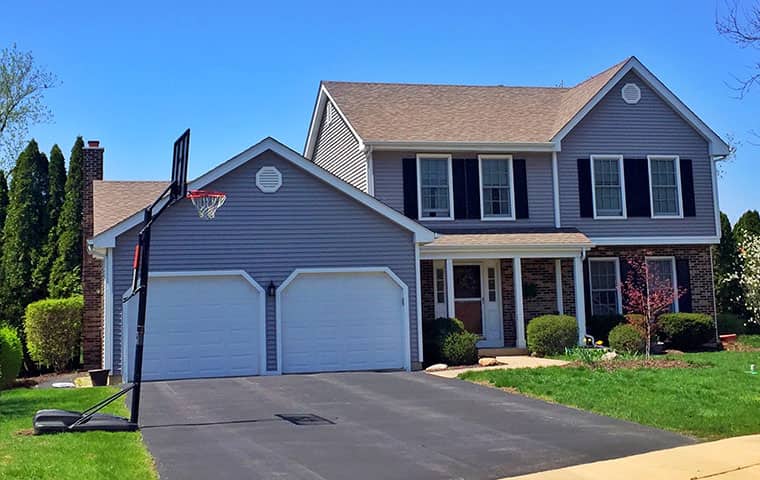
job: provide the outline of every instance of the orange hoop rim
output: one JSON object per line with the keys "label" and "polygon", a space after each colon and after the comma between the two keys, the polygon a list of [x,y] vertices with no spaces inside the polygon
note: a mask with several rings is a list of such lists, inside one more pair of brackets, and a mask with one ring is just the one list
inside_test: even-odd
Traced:
{"label": "orange hoop rim", "polygon": [[212,191],[196,190],[187,192],[187,198],[192,199],[202,198],[207,197],[213,198],[226,197],[226,195],[224,192]]}

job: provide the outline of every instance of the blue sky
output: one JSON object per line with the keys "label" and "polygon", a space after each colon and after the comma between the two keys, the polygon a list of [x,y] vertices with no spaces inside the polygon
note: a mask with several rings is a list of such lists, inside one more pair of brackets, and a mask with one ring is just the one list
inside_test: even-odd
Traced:
{"label": "blue sky", "polygon": [[62,84],[46,96],[55,116],[54,123],[36,126],[31,132],[46,151],[57,141],[67,155],[76,135],[100,140],[106,149],[106,179],[160,179],[169,177],[171,143],[187,126],[192,129],[190,176],[195,177],[266,136],[272,136],[301,152],[320,79],[336,80],[519,85],[573,85],[631,55],[635,55],[720,135],[731,133],[742,143],[736,159],[727,165],[719,183],[721,207],[734,220],[746,209],[760,207],[756,160],[760,151],[750,130],[760,131],[760,88],[740,101],[726,84],[734,75],[744,76],[753,62],[760,60],[759,50],[742,50],[715,33],[715,10],[723,1],[560,2],[556,1],[506,2],[303,2],[170,2],[13,2],[4,6],[0,24],[0,47],[16,42],[21,50],[32,50],[38,62],[57,74]]}

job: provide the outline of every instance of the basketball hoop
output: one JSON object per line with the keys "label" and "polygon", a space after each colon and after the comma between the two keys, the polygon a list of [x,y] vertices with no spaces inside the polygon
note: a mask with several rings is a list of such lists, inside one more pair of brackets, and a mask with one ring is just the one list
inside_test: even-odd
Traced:
{"label": "basketball hoop", "polygon": [[226,202],[226,194],[221,192],[195,190],[187,193],[187,198],[189,198],[198,211],[199,218],[206,220],[214,219],[216,211]]}

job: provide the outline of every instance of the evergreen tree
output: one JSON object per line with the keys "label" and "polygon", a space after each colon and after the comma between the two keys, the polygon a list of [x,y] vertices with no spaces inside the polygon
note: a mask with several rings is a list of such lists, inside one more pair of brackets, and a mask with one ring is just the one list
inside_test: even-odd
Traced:
{"label": "evergreen tree", "polygon": [[730,221],[726,214],[721,212],[720,216],[721,222],[721,237],[720,244],[716,247],[714,252],[715,292],[718,312],[726,312],[738,314],[744,313],[740,280],[736,275],[739,271],[739,259],[736,242]]}
{"label": "evergreen tree", "polygon": [[748,210],[738,219],[734,227],[734,236],[737,243],[739,243],[745,234],[760,235],[760,215],[757,210]]}
{"label": "evergreen tree", "polygon": [[76,139],[69,160],[69,170],[65,185],[65,196],[58,222],[56,251],[48,286],[49,295],[55,298],[68,296],[81,291],[81,266],[83,251],[82,237],[83,181],[84,142],[81,136]]}
{"label": "evergreen tree", "polygon": [[46,297],[51,270],[57,247],[58,235],[58,221],[64,200],[66,176],[64,157],[58,145],[54,145],[51,151],[48,173],[48,184],[47,206],[48,228],[46,240],[33,274],[33,283],[38,296]]}
{"label": "evergreen tree", "polygon": [[23,315],[26,305],[37,299],[32,283],[32,273],[44,241],[44,233],[46,221],[47,159],[40,153],[36,142],[32,140],[21,154],[13,171],[9,191],[9,204],[3,231],[3,253],[0,262],[0,303],[4,320],[18,328],[22,325]]}
{"label": "evergreen tree", "polygon": [[2,255],[2,233],[6,217],[8,205],[8,189],[7,180],[4,171],[0,170],[0,259]]}

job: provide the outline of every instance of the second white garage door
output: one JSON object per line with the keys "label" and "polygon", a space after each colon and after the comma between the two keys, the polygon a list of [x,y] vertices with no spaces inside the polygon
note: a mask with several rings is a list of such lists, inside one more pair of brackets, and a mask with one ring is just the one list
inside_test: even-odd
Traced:
{"label": "second white garage door", "polygon": [[404,368],[408,344],[408,325],[406,289],[394,275],[387,271],[372,271],[318,272],[302,271],[294,274],[278,295],[280,312],[280,349],[282,373],[299,373],[337,371],[399,369]]}

